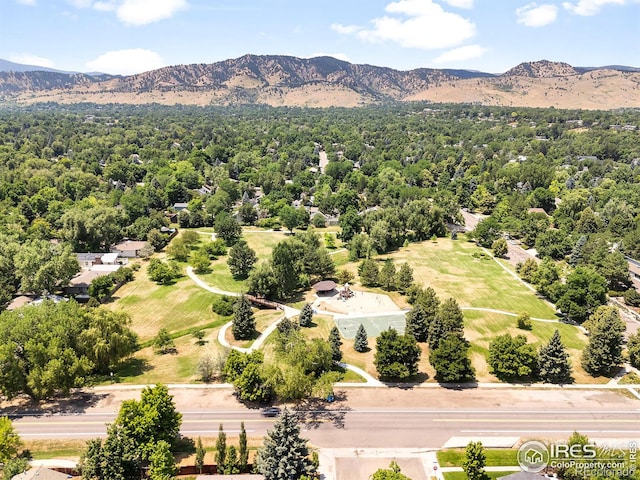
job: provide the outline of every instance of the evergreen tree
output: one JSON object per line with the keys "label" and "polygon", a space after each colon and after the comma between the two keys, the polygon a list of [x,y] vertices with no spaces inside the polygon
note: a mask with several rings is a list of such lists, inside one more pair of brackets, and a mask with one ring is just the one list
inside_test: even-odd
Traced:
{"label": "evergreen tree", "polygon": [[241,422],[241,425],[239,437],[239,454],[238,463],[239,473],[245,472],[248,468],[249,453],[247,443],[247,436],[245,428],[244,422]]}
{"label": "evergreen tree", "polygon": [[303,308],[299,316],[299,325],[302,327],[309,327],[312,325],[313,317],[313,311],[311,305],[308,303],[306,303]]}
{"label": "evergreen tree", "polygon": [[150,454],[149,477],[150,480],[170,480],[174,478],[177,473],[177,469],[175,464],[175,460],[171,452],[171,447],[168,442],[161,440],[155,446],[154,451]]}
{"label": "evergreen tree", "polygon": [[234,305],[234,311],[232,323],[232,331],[233,335],[236,340],[243,339],[248,339],[252,337],[255,332],[255,321],[253,312],[249,301],[246,296],[243,295]]}
{"label": "evergreen tree", "polygon": [[216,449],[215,460],[217,467],[218,473],[221,473],[224,469],[226,458],[227,449],[226,448],[226,433],[224,432],[222,424],[219,424],[219,431],[216,442],[215,447]]}
{"label": "evergreen tree", "polygon": [[232,445],[227,447],[225,458],[225,463],[223,469],[223,473],[226,475],[231,475],[240,473],[238,462],[238,455],[236,447]]}
{"label": "evergreen tree", "polygon": [[391,290],[395,287],[396,281],[396,271],[394,263],[391,259],[386,259],[381,270],[379,274],[379,282],[382,288],[387,291]]}
{"label": "evergreen tree", "polygon": [[412,285],[414,280],[413,275],[413,269],[405,261],[401,266],[396,276],[396,287],[401,293],[405,293],[410,286]]}
{"label": "evergreen tree", "polygon": [[360,324],[355,337],[354,342],[354,350],[361,353],[365,352],[369,349],[368,344],[368,340],[367,333],[363,325]]}
{"label": "evergreen tree", "polygon": [[198,437],[196,444],[195,461],[195,466],[197,469],[199,474],[202,474],[203,469],[204,465],[204,462],[206,451],[202,443],[201,437]]}
{"label": "evergreen tree", "polygon": [[379,268],[376,261],[372,259],[366,259],[361,262],[358,268],[358,273],[360,277],[361,283],[366,286],[377,286],[379,283]]}
{"label": "evergreen tree", "polygon": [[578,240],[573,248],[568,260],[568,263],[574,267],[581,263],[583,255],[583,251],[584,247],[587,242],[587,235],[582,235]]}
{"label": "evergreen tree", "polygon": [[227,263],[231,272],[234,277],[242,278],[246,278],[251,270],[254,266],[257,260],[256,252],[248,246],[245,240],[240,240],[230,248]]}
{"label": "evergreen tree", "polygon": [[559,331],[556,329],[548,344],[544,345],[540,348],[538,359],[538,366],[539,376],[544,382],[557,384],[568,383],[572,383],[571,370],[571,366],[568,355],[561,339]]}
{"label": "evergreen tree", "polygon": [[290,480],[297,479],[304,475],[311,475],[315,473],[315,468],[309,458],[309,451],[306,440],[300,437],[300,428],[295,414],[285,408],[281,415],[275,423],[274,428],[267,433],[263,446],[259,451],[256,459],[257,469],[267,480]]}
{"label": "evergreen tree", "polygon": [[430,352],[429,361],[436,371],[436,379],[442,383],[455,383],[472,381],[475,377],[475,373],[468,355],[469,345],[467,341],[456,334],[448,333],[439,343],[438,348]]}
{"label": "evergreen tree", "polygon": [[335,326],[331,329],[328,340],[332,350],[332,357],[333,361],[339,362],[342,358],[342,353],[340,348],[342,344],[341,336],[338,328]]}
{"label": "evergreen tree", "polygon": [[589,342],[582,355],[581,363],[584,369],[593,376],[606,375],[611,375],[623,361],[622,353],[623,333],[625,329],[625,325],[621,320],[617,308],[608,306],[600,306],[588,320],[589,338]]}
{"label": "evergreen tree", "polygon": [[449,298],[439,306],[437,313],[429,326],[429,346],[432,350],[437,348],[440,341],[450,333],[458,334],[461,338],[463,336],[464,318],[456,300],[452,298]]}
{"label": "evergreen tree", "polygon": [[489,478],[484,469],[486,464],[486,458],[483,446],[481,442],[471,442],[466,446],[465,457],[462,463],[462,467],[466,475],[468,480],[488,480]]}
{"label": "evergreen tree", "polygon": [[406,314],[406,326],[405,333],[411,335],[419,342],[427,342],[429,331],[429,319],[424,309],[421,304],[416,304],[413,309]]}

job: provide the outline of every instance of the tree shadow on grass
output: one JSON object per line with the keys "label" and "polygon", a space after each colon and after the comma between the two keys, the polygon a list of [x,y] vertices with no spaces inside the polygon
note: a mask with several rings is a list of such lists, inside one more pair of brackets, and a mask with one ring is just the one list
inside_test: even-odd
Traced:
{"label": "tree shadow on grass", "polygon": [[381,379],[387,387],[392,387],[397,388],[403,390],[410,390],[421,384],[426,382],[430,378],[429,375],[423,372],[419,372],[419,373],[408,378],[403,381],[397,381],[397,379],[387,378]]}
{"label": "tree shadow on grass", "polygon": [[132,357],[122,362],[112,378],[114,383],[120,383],[122,377],[135,377],[140,376],[152,369],[152,367],[146,359],[136,358]]}
{"label": "tree shadow on grass", "polygon": [[304,400],[297,404],[294,409],[300,422],[302,422],[310,429],[318,429],[322,423],[330,423],[335,427],[339,429],[343,429],[345,425],[345,418],[348,411],[353,410],[345,403],[346,397],[346,393],[342,391],[334,393],[334,403],[329,403],[324,399],[312,398]]}

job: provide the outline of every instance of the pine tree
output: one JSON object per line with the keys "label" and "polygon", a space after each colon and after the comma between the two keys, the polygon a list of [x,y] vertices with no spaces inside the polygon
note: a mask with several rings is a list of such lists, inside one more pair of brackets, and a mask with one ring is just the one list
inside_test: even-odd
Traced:
{"label": "pine tree", "polygon": [[368,340],[367,333],[363,325],[360,324],[355,337],[354,342],[354,350],[361,353],[365,352],[369,349],[368,344]]}
{"label": "pine tree", "polygon": [[198,437],[196,444],[195,461],[195,466],[198,470],[198,474],[202,474],[203,469],[204,465],[204,460],[206,452],[205,448],[203,446],[202,442],[201,437]]}
{"label": "pine tree", "polygon": [[226,435],[223,429],[222,424],[219,424],[219,431],[215,446],[216,450],[215,460],[216,462],[218,473],[219,473],[224,469],[226,458]]}
{"label": "pine tree", "polygon": [[379,282],[383,289],[388,291],[395,288],[396,278],[396,271],[394,263],[391,259],[386,259],[380,272],[379,277]]}
{"label": "pine tree", "polygon": [[274,428],[267,433],[263,446],[259,451],[256,461],[258,471],[264,476],[265,480],[286,480],[297,479],[304,475],[310,475],[315,473],[315,469],[309,457],[309,451],[306,440],[300,437],[300,428],[295,414],[285,408],[281,415],[275,423]]}
{"label": "pine tree", "polygon": [[366,286],[377,286],[379,283],[379,268],[376,261],[372,259],[364,259],[358,268],[358,273],[360,277],[361,283]]}
{"label": "pine tree", "polygon": [[437,348],[439,341],[445,337],[449,333],[455,333],[462,337],[464,325],[464,318],[456,300],[452,298],[449,298],[439,306],[437,314],[429,326],[429,345],[431,349]]}
{"label": "pine tree", "polygon": [[312,323],[313,319],[313,311],[311,305],[308,303],[306,303],[303,308],[299,316],[299,325],[302,327],[310,327]]}
{"label": "pine tree", "polygon": [[561,339],[559,331],[557,329],[553,335],[548,344],[544,345],[540,348],[538,363],[539,372],[539,376],[544,382],[556,384],[571,383],[572,379],[571,374],[571,366],[568,355]]}
{"label": "pine tree", "polygon": [[225,463],[223,469],[223,474],[228,475],[236,474],[240,472],[238,465],[238,456],[237,449],[232,445],[227,447],[225,458]]}
{"label": "pine tree", "polygon": [[578,240],[573,248],[568,260],[569,264],[575,267],[577,265],[581,262],[583,255],[583,251],[584,247],[587,242],[587,235],[582,235]]}
{"label": "pine tree", "polygon": [[236,340],[243,339],[250,339],[255,332],[255,321],[253,312],[249,300],[243,295],[236,303],[234,307],[232,330],[233,335]]}
{"label": "pine tree", "polygon": [[413,269],[405,261],[401,266],[396,276],[396,287],[401,293],[405,293],[414,281],[413,274]]}
{"label": "pine tree", "polygon": [[411,335],[419,342],[425,342],[428,340],[429,328],[428,318],[421,304],[416,304],[414,308],[406,314],[406,324],[405,333]]}
{"label": "pine tree", "polygon": [[466,475],[468,480],[488,480],[489,477],[484,470],[486,463],[486,459],[483,446],[481,442],[471,442],[466,446],[465,458],[462,463],[462,467]]}
{"label": "pine tree", "polygon": [[589,326],[589,342],[582,355],[581,364],[586,371],[593,376],[606,375],[611,375],[614,371],[623,361],[622,353],[623,333],[625,329],[625,324],[621,321],[617,307],[601,306],[594,313],[587,322]]}
{"label": "pine tree", "polygon": [[238,465],[239,473],[245,472],[248,468],[248,461],[249,453],[247,443],[247,436],[245,428],[244,422],[241,422],[241,425],[239,437],[239,454]]}
{"label": "pine tree", "polygon": [[332,357],[333,361],[339,362],[342,358],[342,353],[340,349],[342,342],[340,333],[337,327],[335,325],[330,332],[328,340],[331,346],[332,352]]}

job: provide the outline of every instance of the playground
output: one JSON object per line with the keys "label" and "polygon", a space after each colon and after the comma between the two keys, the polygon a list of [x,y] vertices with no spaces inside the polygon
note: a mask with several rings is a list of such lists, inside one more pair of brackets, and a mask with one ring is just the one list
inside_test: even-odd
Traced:
{"label": "playground", "polygon": [[391,327],[403,334],[405,326],[405,312],[401,311],[388,295],[350,289],[348,285],[337,289],[317,294],[312,306],[317,313],[333,316],[336,325],[345,339],[353,339],[361,323],[367,332],[368,337],[373,338],[379,336],[380,332]]}

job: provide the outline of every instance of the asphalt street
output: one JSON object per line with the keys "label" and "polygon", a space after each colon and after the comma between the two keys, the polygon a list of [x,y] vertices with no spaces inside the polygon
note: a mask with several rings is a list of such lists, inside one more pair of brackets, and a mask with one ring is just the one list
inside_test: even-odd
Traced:
{"label": "asphalt street", "polygon": [[[317,446],[339,448],[353,447],[372,448],[439,448],[451,437],[541,437],[546,438],[565,437],[577,430],[593,438],[640,438],[640,402],[635,409],[600,408],[596,409],[551,409],[542,407],[537,409],[459,409],[443,408],[429,409],[369,408],[353,409],[328,407],[323,409],[298,411],[304,436]],[[58,413],[52,414],[19,414],[11,416],[19,433],[24,439],[69,438],[90,438],[106,435],[106,423],[113,421],[115,414],[104,412],[86,412],[75,414]],[[217,435],[219,423],[223,425],[229,435],[237,434],[243,420],[249,436],[263,436],[272,426],[275,419],[262,417],[258,410],[183,410],[183,422],[181,431],[184,435],[210,437]]]}

